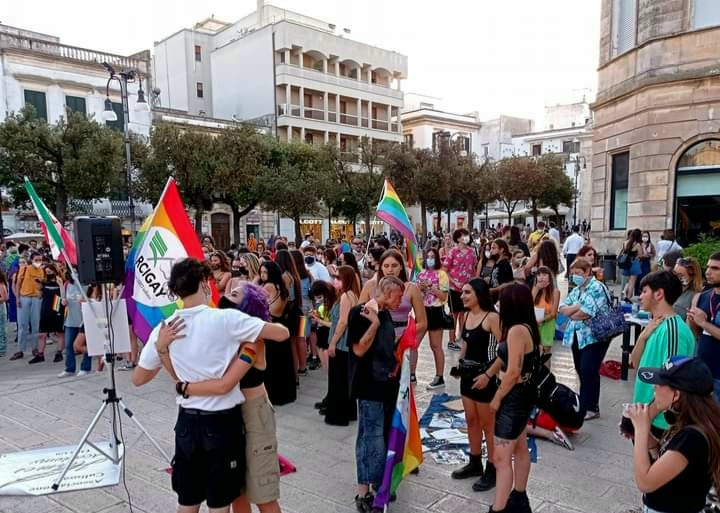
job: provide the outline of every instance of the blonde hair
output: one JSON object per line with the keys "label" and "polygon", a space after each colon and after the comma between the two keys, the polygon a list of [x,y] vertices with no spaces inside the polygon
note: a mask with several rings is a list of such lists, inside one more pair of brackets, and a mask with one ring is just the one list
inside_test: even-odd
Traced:
{"label": "blonde hair", "polygon": [[257,278],[259,275],[260,263],[259,259],[255,254],[251,253],[244,253],[239,256],[241,257],[245,263],[251,280]]}

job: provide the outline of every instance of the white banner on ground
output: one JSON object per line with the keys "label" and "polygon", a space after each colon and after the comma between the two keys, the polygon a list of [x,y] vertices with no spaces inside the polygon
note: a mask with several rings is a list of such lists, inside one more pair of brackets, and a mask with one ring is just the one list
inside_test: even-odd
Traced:
{"label": "white banner on ground", "polygon": [[[42,495],[56,492],[51,488],[77,446],[65,446],[67,447],[45,448],[0,455],[0,495]],[[87,444],[81,451],[60,485],[58,492],[70,491],[118,485],[122,463],[117,465]],[[97,442],[97,446],[106,453],[111,454],[110,442]],[[122,459],[123,445],[119,445],[118,450]]]}

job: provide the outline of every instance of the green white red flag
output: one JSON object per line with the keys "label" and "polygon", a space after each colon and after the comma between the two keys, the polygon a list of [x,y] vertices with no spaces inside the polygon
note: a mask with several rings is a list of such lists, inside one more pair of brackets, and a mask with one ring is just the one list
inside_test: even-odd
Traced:
{"label": "green white red flag", "polygon": [[77,253],[75,244],[72,238],[62,225],[48,209],[36,192],[32,184],[29,179],[25,176],[24,184],[40,223],[41,229],[45,238],[50,246],[53,258],[59,261],[65,260],[65,254],[72,265],[77,265]]}

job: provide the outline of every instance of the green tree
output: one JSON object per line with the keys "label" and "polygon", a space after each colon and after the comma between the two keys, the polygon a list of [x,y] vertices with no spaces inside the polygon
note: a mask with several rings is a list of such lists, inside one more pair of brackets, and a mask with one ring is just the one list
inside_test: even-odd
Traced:
{"label": "green tree", "polygon": [[512,216],[521,201],[525,201],[529,199],[529,188],[533,183],[535,179],[535,165],[530,157],[522,157],[514,156],[500,160],[495,167],[494,172],[493,181],[495,185],[495,193],[502,204],[508,215],[508,224],[512,224]]}
{"label": "green tree", "polygon": [[332,164],[328,159],[323,157],[318,149],[310,145],[302,143],[286,143],[280,142],[272,147],[270,154],[270,163],[258,182],[258,195],[260,202],[269,208],[277,210],[283,215],[293,220],[295,227],[296,244],[300,244],[302,237],[300,222],[302,214],[308,212],[318,212],[323,191],[323,179],[327,177],[329,173],[328,166]]}
{"label": "green tree", "polygon": [[553,209],[559,224],[559,206],[563,204],[570,206],[576,192],[572,181],[565,173],[562,159],[556,155],[546,154],[541,157],[538,162],[539,166],[543,169],[543,173],[546,184],[542,193],[538,198],[538,206],[548,208]]}
{"label": "green tree", "polygon": [[365,221],[366,231],[365,235],[368,241],[371,234],[371,219],[376,209],[382,190],[384,179],[382,171],[387,153],[389,148],[388,144],[380,141],[370,141],[368,137],[363,137],[359,145],[360,163],[361,168],[352,179],[355,194],[358,201],[362,206],[361,213]]}
{"label": "green tree", "polygon": [[70,113],[52,125],[38,118],[33,107],[27,106],[19,113],[10,115],[0,126],[0,181],[8,190],[16,206],[27,204],[28,198],[23,185],[23,176],[28,177],[41,197],[54,211],[57,218],[62,222],[67,221],[69,198],[91,200],[108,196],[121,175],[124,159],[122,137],[116,132],[79,113]]}
{"label": "green tree", "polygon": [[[415,187],[418,201],[421,208],[421,216],[423,219],[423,231],[425,236],[428,232],[427,227],[427,212],[433,210],[438,213],[438,218],[440,218],[442,211],[447,204],[450,193],[450,183],[445,168],[443,167],[437,154],[428,149],[414,149],[417,165],[417,171],[415,177]],[[433,226],[433,231],[437,228]]]}
{"label": "green tree", "polygon": [[427,234],[427,226],[426,211],[420,199],[418,191],[418,182],[419,164],[417,156],[417,151],[404,144],[395,144],[388,147],[383,171],[386,177],[390,179],[403,204],[407,207],[414,204],[420,203],[421,211],[421,222],[423,237]]}
{"label": "green tree", "polygon": [[216,194],[213,190],[213,177],[220,167],[219,146],[217,139],[209,133],[183,130],[171,124],[161,123],[154,127],[150,139],[150,151],[142,165],[142,169],[139,175],[137,188],[139,195],[155,205],[168,179],[172,175],[177,182],[186,205],[193,207],[195,214],[195,231],[200,236],[202,232],[202,217],[205,210],[211,208]]}
{"label": "green tree", "polygon": [[486,161],[478,165],[474,157],[462,157],[459,169],[460,174],[458,183],[459,187],[456,193],[462,202],[467,213],[467,226],[471,228],[474,226],[474,217],[477,209],[495,199],[495,185],[492,179],[492,164]]}
{"label": "green tree", "polygon": [[256,207],[259,202],[258,185],[258,178],[264,175],[270,163],[272,147],[276,142],[274,138],[258,133],[255,127],[247,124],[237,127],[225,130],[217,136],[215,141],[218,152],[218,165],[211,180],[211,187],[217,200],[227,204],[233,213],[233,237],[236,242],[240,240],[240,219]]}

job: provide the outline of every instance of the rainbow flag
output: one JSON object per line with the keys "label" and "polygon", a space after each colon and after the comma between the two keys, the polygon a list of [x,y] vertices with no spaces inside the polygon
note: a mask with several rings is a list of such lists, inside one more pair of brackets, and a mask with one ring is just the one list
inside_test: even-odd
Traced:
{"label": "rainbow flag", "polygon": [[396,353],[401,362],[401,368],[400,387],[389,435],[386,462],[382,484],[375,497],[373,507],[378,508],[385,508],[389,502],[391,494],[396,492],[402,480],[423,462],[422,447],[419,422],[414,397],[414,393],[410,379],[410,349],[417,348],[415,322],[414,317],[410,316],[408,320],[408,325],[400,339]]}
{"label": "rainbow flag", "polygon": [[[188,257],[193,257],[203,261],[204,256],[200,242],[187,215],[174,178],[170,177],[152,215],[148,217],[135,237],[133,245],[128,255],[125,268],[126,274],[123,296],[127,301],[128,314],[133,324],[133,331],[142,341],[146,342],[153,328],[182,305],[181,301],[168,295],[167,283],[172,266],[177,260]],[[211,280],[211,285],[214,305],[218,303],[219,297],[215,285]]]}
{"label": "rainbow flag", "polygon": [[400,199],[390,181],[386,177],[381,198],[376,208],[376,216],[387,223],[404,237],[406,244],[408,266],[414,278],[422,269],[419,260],[419,256],[416,236],[412,225],[405,209]]}

